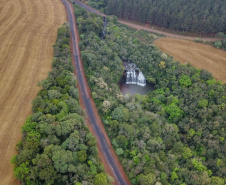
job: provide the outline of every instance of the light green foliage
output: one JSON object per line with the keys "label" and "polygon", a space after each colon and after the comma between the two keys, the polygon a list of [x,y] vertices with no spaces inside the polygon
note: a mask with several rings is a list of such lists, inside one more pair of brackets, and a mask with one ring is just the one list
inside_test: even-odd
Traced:
{"label": "light green foliage", "polygon": [[88,161],[89,167],[90,165],[91,174],[96,175],[97,174],[97,170],[96,166],[91,162],[93,161]]}
{"label": "light green foliage", "polygon": [[154,174],[150,173],[146,175],[141,174],[139,177],[139,183],[142,185],[153,185],[156,181],[156,176]]}
{"label": "light green foliage", "polygon": [[161,61],[159,65],[159,67],[163,69],[166,68],[165,62],[163,61]]}
{"label": "light green foliage", "polygon": [[214,95],[215,91],[213,89],[209,91],[209,96],[212,97]]}
{"label": "light green foliage", "polygon": [[217,159],[217,166],[219,167],[222,161],[222,159]]}
{"label": "light green foliage", "polygon": [[206,83],[209,85],[213,85],[217,83],[218,82],[214,79],[209,79],[211,80],[207,80]]}
{"label": "light green foliage", "polygon": [[196,133],[194,129],[191,128],[188,133],[188,138],[192,138],[195,134]]}
{"label": "light green foliage", "polygon": [[107,180],[107,176],[103,173],[100,173],[96,175],[94,179],[94,185],[108,185],[109,184]]}
{"label": "light green foliage", "polygon": [[32,130],[32,131],[27,133],[27,138],[25,138],[29,141],[39,141],[41,137],[40,133],[37,131]]}
{"label": "light green foliage", "polygon": [[23,163],[19,166],[15,168],[14,169],[14,173],[15,177],[19,180],[23,180],[30,171],[29,167],[28,169],[29,163],[27,162],[25,163]]}
{"label": "light green foliage", "polygon": [[178,176],[176,172],[174,170],[171,174],[171,180],[173,181],[179,178],[178,177]]}
{"label": "light green foliage", "polygon": [[211,178],[211,185],[225,185],[224,180],[224,179],[219,177],[213,176]]}
{"label": "light green foliage", "polygon": [[192,163],[197,170],[200,171],[206,171],[207,170],[207,166],[206,168],[202,163],[203,162],[200,162],[195,159],[194,160],[193,158]]}
{"label": "light green foliage", "polygon": [[203,108],[208,106],[208,100],[204,99],[203,99],[201,100],[200,100],[198,104],[199,106],[199,107]]}
{"label": "light green foliage", "polygon": [[155,90],[154,89],[153,93],[158,94],[162,94],[163,95],[165,93],[163,88],[159,88]]}
{"label": "light green foliage", "polygon": [[171,103],[173,104],[168,105],[165,109],[169,115],[169,119],[172,120],[175,118],[180,117],[183,113],[182,109],[181,111],[180,109],[175,103]]}
{"label": "light green foliage", "polygon": [[31,117],[28,117],[23,127],[22,126],[22,131],[25,132],[30,132],[35,130],[37,123],[35,122],[31,122]]}
{"label": "light green foliage", "polygon": [[187,87],[191,85],[192,83],[190,78],[188,77],[190,76],[184,75],[183,74],[179,80],[180,85],[184,87]]}
{"label": "light green foliage", "polygon": [[214,173],[210,170],[207,170],[207,172],[210,178],[210,176]]}
{"label": "light green foliage", "polygon": [[118,155],[122,155],[124,152],[122,148],[117,148],[116,151],[117,156]]}
{"label": "light green foliage", "polygon": [[185,147],[183,150],[183,151],[182,155],[184,159],[188,159],[189,158],[193,156],[191,155],[193,155],[191,150],[190,149],[190,148]]}

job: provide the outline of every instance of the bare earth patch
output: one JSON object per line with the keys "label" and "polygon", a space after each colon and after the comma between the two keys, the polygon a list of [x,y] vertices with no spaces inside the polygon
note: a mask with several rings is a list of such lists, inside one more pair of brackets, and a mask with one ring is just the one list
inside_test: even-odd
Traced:
{"label": "bare earth patch", "polygon": [[215,48],[211,46],[193,42],[191,41],[183,40],[172,38],[167,38],[169,37],[165,38],[162,38],[155,41],[154,44],[160,48],[160,50],[174,57],[174,59],[179,61],[182,63],[189,63],[193,66],[199,69],[205,69],[211,72],[212,73],[214,78],[223,82],[221,83],[226,83],[226,51],[221,50]]}
{"label": "bare earth patch", "polygon": [[55,42],[58,28],[66,21],[66,14],[63,5],[60,0],[15,0],[0,0],[0,83],[0,157],[1,161],[0,166],[0,184],[9,185],[19,184],[13,176],[13,167],[10,163],[12,156],[16,154],[15,146],[22,136],[20,129],[26,119],[31,113],[31,102],[36,96],[39,89],[37,83],[42,79],[46,78],[48,71],[50,71],[53,54],[52,46]]}

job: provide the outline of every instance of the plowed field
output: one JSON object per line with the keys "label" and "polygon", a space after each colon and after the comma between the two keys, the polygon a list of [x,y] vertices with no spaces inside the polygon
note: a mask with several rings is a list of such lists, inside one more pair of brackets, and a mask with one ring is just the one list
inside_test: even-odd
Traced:
{"label": "plowed field", "polygon": [[12,185],[20,183],[13,178],[13,168],[10,162],[11,157],[16,154],[15,146],[22,136],[20,130],[26,119],[31,113],[31,102],[36,96],[39,89],[37,85],[38,82],[46,77],[51,68],[53,52],[52,46],[55,42],[58,28],[66,21],[66,15],[64,7],[60,0],[0,0],[0,160],[0,185]]}
{"label": "plowed field", "polygon": [[174,57],[174,59],[179,61],[182,63],[189,63],[193,66],[199,69],[205,69],[209,71],[213,74],[214,78],[223,82],[221,83],[226,83],[226,51],[220,50],[215,48],[211,46],[193,42],[191,41],[183,40],[171,38],[162,38],[155,41],[154,44],[158,46],[162,51]]}

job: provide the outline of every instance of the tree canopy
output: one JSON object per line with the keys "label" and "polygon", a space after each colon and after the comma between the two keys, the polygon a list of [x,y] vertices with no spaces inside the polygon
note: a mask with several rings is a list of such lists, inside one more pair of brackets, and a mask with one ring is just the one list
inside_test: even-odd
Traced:
{"label": "tree canopy", "polygon": [[180,0],[92,0],[88,0],[89,4],[95,8],[99,9],[103,11],[109,15],[115,15],[119,18],[121,18],[148,24],[179,31],[187,31],[199,33],[213,33],[224,32],[226,29],[226,0],[198,0],[194,1]]}
{"label": "tree canopy", "polygon": [[69,184],[74,184],[78,185],[85,184],[90,185],[100,181],[105,184],[110,184],[108,176],[105,174],[103,166],[100,162],[97,151],[96,139],[89,131],[85,125],[83,116],[85,115],[79,104],[79,92],[76,86],[77,81],[73,73],[73,67],[71,59],[69,43],[70,39],[69,28],[69,24],[64,24],[58,31],[56,44],[54,46],[54,58],[52,64],[52,71],[48,74],[48,78],[39,83],[42,87],[33,103],[32,107],[33,111],[32,115],[27,118],[26,122],[22,128],[23,137],[17,146],[18,154],[11,159],[14,164],[14,173],[16,178],[24,184],[34,185]]}
{"label": "tree canopy", "polygon": [[[135,30],[118,24],[116,17],[108,17],[107,33],[104,40],[100,38],[102,32],[98,32],[86,29],[85,33],[79,25],[87,19],[95,21],[103,18],[82,10],[77,6],[75,6],[75,14],[78,19],[77,23],[81,37],[80,47],[82,54],[82,59],[86,74],[92,93],[93,97],[113,146],[128,176],[133,184],[161,184],[165,185],[172,184],[178,185],[191,184],[195,185],[224,183],[226,174],[225,169],[225,124],[226,116],[225,112],[226,100],[226,86],[216,81],[208,71],[196,69],[189,64],[185,65],[181,65],[171,57],[163,53],[155,46],[148,41],[158,38],[152,34]],[[122,61],[130,61],[136,64],[142,71],[147,79],[155,84],[155,90],[144,96],[138,95],[134,96],[128,95],[123,96],[117,84],[123,73],[123,68]],[[103,23],[100,28],[99,30],[103,30]]]}

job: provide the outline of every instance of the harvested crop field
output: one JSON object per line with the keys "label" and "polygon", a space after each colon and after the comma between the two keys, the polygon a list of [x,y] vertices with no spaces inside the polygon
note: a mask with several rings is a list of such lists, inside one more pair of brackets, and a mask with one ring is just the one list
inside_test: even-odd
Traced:
{"label": "harvested crop field", "polygon": [[182,63],[189,63],[193,66],[199,69],[205,69],[209,71],[213,74],[214,78],[223,82],[221,83],[226,83],[226,51],[220,50],[215,48],[211,46],[193,42],[191,41],[169,38],[165,37],[167,38],[162,38],[155,41],[154,44],[158,46],[160,50],[174,57],[174,59],[179,61]]}
{"label": "harvested crop field", "polygon": [[31,102],[36,96],[39,89],[37,84],[41,79],[45,79],[49,70],[50,72],[53,53],[52,45],[55,43],[57,33],[57,29],[66,21],[66,15],[64,7],[60,0],[37,0],[0,0],[0,84],[0,156],[1,160],[0,167],[0,184],[8,185],[19,184],[13,176],[13,166],[10,164],[10,160],[16,153],[15,147],[17,143],[21,138],[21,127],[24,123],[26,119],[31,113]]}

